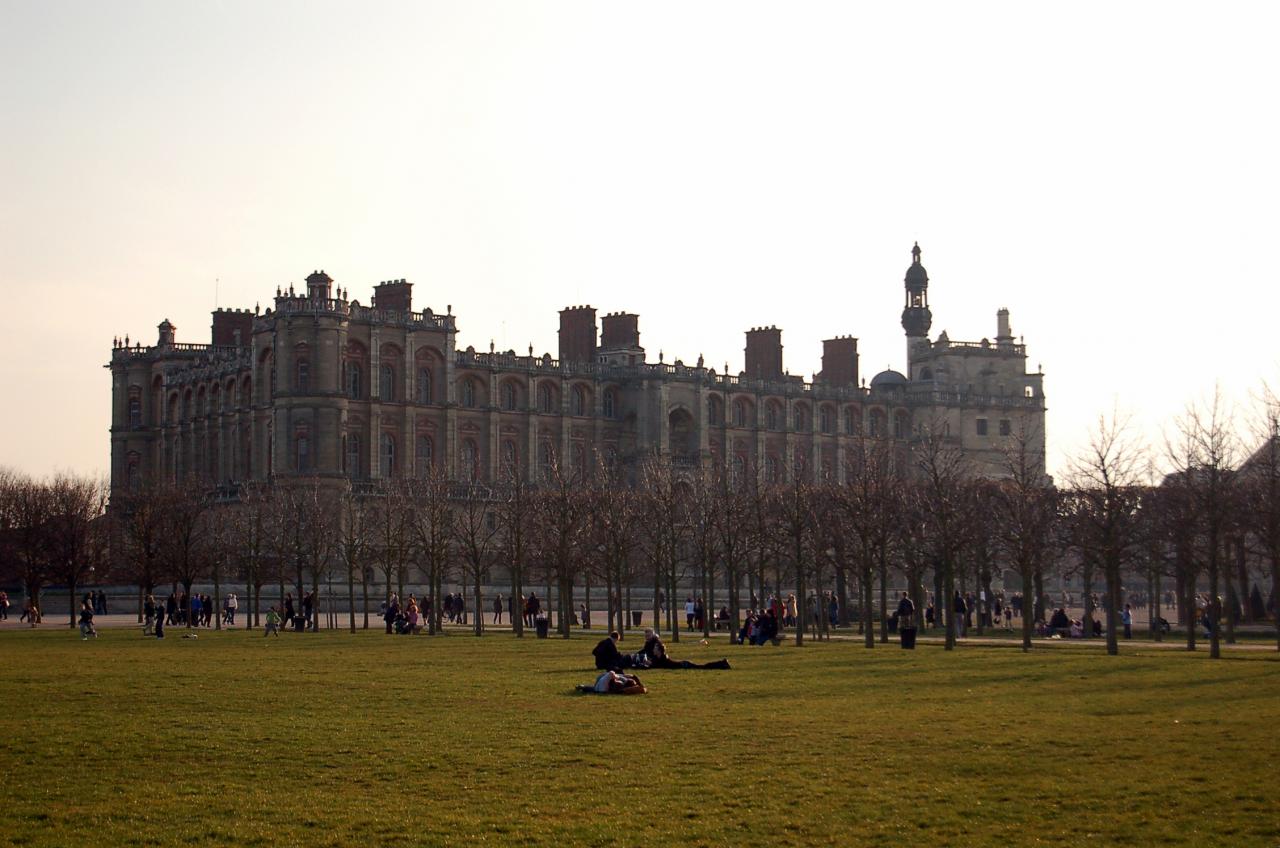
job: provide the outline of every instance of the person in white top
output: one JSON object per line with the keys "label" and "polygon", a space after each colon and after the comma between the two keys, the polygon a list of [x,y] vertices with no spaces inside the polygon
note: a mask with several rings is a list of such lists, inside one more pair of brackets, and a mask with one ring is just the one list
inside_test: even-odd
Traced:
{"label": "person in white top", "polygon": [[695,607],[695,603],[692,596],[688,596],[685,605],[685,612],[687,620],[687,629],[692,631],[694,627]]}

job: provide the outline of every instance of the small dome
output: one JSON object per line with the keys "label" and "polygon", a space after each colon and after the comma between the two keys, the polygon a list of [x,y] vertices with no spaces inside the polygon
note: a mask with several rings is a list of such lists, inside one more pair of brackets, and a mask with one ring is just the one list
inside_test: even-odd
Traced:
{"label": "small dome", "polygon": [[882,388],[886,389],[903,387],[908,385],[908,378],[899,372],[890,369],[881,372],[874,376],[870,384],[872,389]]}

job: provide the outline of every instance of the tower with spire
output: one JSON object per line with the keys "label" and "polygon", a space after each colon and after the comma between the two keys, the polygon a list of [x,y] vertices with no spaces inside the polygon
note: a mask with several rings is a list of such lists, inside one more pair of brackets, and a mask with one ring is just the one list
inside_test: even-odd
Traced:
{"label": "tower with spire", "polygon": [[904,276],[905,302],[901,322],[907,337],[907,350],[908,374],[921,346],[928,348],[928,334],[931,327],[932,315],[928,305],[928,274],[921,262],[921,250],[917,241],[912,248],[912,262]]}

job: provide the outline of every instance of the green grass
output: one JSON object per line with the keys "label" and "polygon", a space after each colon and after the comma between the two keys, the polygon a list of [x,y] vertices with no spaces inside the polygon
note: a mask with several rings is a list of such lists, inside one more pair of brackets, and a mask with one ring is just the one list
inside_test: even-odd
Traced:
{"label": "green grass", "polygon": [[1004,648],[902,651],[894,644],[867,651],[855,643],[757,648],[681,642],[672,653],[700,661],[728,653],[731,672],[648,671],[649,696],[631,698],[576,695],[571,687],[592,680],[589,638],[517,641],[511,636],[388,637],[383,635],[201,633],[199,640],[144,640],[134,631],[108,630],[95,642],[47,629],[0,634],[5,673],[0,702],[0,837],[22,845],[277,845],[490,844],[746,845],[821,843],[913,845],[1276,845],[1280,840],[1275,763],[1280,752],[1280,663],[1271,653],[1233,653],[1223,660],[1126,644],[1115,659],[1097,650],[1044,650],[1027,655]]}

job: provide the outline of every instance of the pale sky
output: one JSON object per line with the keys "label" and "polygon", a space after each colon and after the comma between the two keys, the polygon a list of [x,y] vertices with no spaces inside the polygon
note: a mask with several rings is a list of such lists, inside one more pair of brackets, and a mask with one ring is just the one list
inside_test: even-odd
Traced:
{"label": "pale sky", "polygon": [[378,280],[408,278],[416,304],[459,315],[459,345],[556,352],[557,310],[572,303],[637,312],[649,355],[742,369],[743,330],[766,323],[782,327],[786,369],[808,376],[818,369],[823,337],[857,335],[865,374],[905,366],[901,281],[917,239],[931,278],[932,333],[966,341],[995,335],[995,311],[1004,305],[1046,377],[1051,472],[1060,470],[1100,413],[1126,409],[1154,444],[1164,423],[1219,384],[1243,406],[1262,381],[1280,382],[1280,354],[1271,337],[1280,300],[1270,246],[1280,228],[1279,3],[1211,3],[569,3],[73,2],[0,0],[0,289],[8,306],[0,463],[32,472],[107,468],[112,336],[153,343],[162,318],[176,323],[179,341],[208,343],[212,307],[269,305],[275,290],[321,267],[364,303]]}

